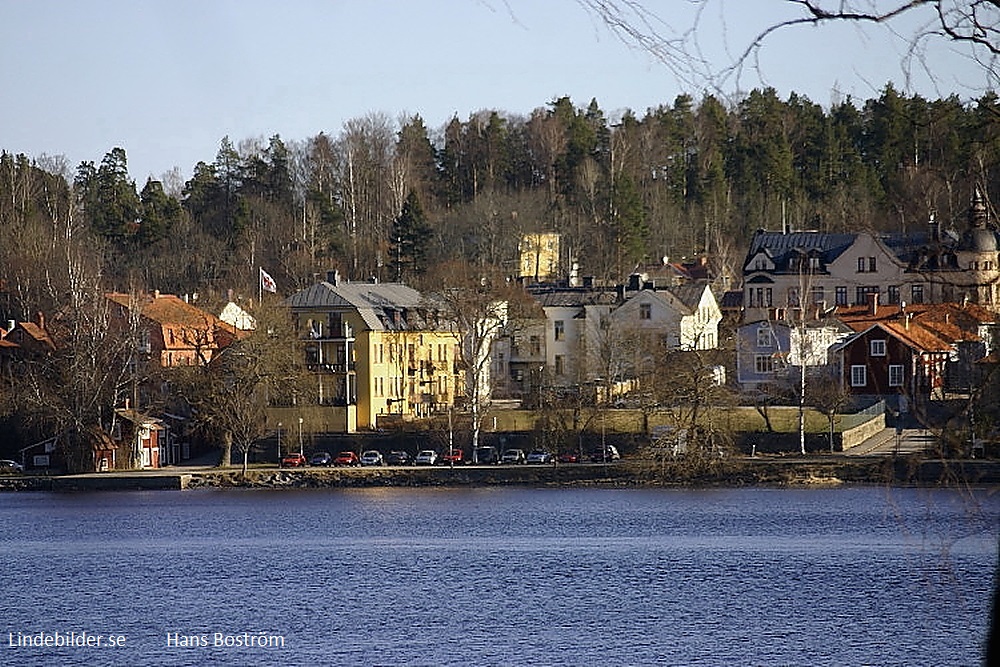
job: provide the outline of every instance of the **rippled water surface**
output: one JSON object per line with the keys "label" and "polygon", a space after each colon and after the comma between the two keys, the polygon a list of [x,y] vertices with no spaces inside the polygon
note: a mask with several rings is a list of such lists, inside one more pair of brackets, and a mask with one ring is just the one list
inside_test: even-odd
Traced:
{"label": "rippled water surface", "polygon": [[[993,493],[862,488],[805,490],[381,489],[286,492],[218,491],[0,495],[0,664],[25,665],[356,665],[980,665],[996,562],[1000,502]],[[126,636],[125,647],[18,647],[18,634],[42,638],[56,632]],[[215,635],[283,639],[284,647],[214,647]],[[208,646],[169,645],[170,635],[204,639]]]}

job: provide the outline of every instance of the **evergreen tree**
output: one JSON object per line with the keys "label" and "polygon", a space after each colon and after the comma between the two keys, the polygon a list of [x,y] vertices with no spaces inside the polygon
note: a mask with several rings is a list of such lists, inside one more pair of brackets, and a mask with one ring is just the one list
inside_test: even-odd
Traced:
{"label": "evergreen tree", "polygon": [[410,191],[399,215],[395,218],[392,228],[392,240],[393,256],[391,260],[396,280],[402,282],[409,277],[423,274],[427,267],[426,259],[429,244],[433,234],[433,230],[426,220],[419,200],[415,192]]}

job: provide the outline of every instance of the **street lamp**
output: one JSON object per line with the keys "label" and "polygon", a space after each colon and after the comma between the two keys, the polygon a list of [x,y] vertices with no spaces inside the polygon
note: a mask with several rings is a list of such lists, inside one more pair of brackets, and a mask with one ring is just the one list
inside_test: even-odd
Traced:
{"label": "street lamp", "polygon": [[299,454],[302,455],[303,453],[302,426],[303,422],[303,418],[299,416],[298,420],[299,430]]}
{"label": "street lamp", "polygon": [[278,422],[277,427],[277,461],[280,468],[281,462],[281,429],[283,425],[282,422]]}

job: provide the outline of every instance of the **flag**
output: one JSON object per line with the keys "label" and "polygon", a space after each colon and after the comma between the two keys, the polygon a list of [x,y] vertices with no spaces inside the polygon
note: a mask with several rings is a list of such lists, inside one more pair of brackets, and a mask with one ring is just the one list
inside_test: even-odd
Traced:
{"label": "flag", "polygon": [[260,285],[261,289],[272,293],[276,293],[276,282],[267,272],[260,268]]}

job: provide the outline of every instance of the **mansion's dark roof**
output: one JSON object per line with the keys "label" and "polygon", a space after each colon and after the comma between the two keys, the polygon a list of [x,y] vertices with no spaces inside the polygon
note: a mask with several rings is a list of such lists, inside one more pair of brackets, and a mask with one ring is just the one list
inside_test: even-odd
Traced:
{"label": "mansion's dark roof", "polygon": [[765,252],[775,264],[775,272],[791,271],[795,269],[793,262],[803,256],[818,256],[824,265],[833,261],[849,248],[856,238],[856,234],[846,233],[830,233],[810,231],[788,232],[759,230],[753,236],[747,258],[747,263],[760,252]]}

